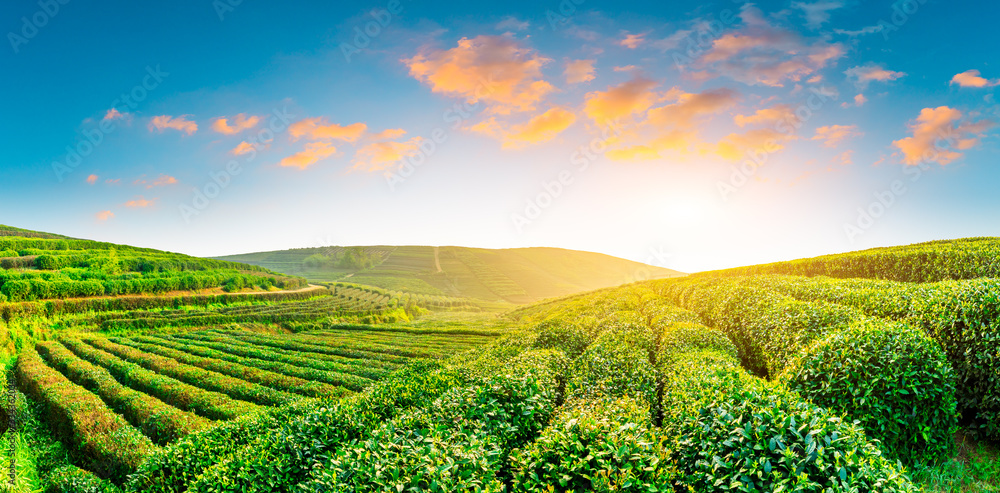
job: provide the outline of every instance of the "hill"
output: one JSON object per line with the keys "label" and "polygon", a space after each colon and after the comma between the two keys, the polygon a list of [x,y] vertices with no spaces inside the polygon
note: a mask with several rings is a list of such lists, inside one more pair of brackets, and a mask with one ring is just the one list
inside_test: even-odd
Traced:
{"label": "hill", "polygon": [[297,289],[307,285],[303,279],[283,276],[260,267],[238,263],[192,257],[181,254],[117,244],[72,238],[0,225],[0,301],[16,302],[68,298],[127,295],[141,295],[182,291],[222,290],[230,292],[248,289],[266,290],[278,288]]}
{"label": "hill", "polygon": [[253,253],[215,257],[219,260],[247,263],[291,275],[304,277],[313,282],[346,281],[389,289],[424,294],[474,298],[483,300],[525,303],[642,280],[683,276],[680,272],[597,253],[551,248],[488,249],[447,246],[366,246],[362,247],[324,247]]}

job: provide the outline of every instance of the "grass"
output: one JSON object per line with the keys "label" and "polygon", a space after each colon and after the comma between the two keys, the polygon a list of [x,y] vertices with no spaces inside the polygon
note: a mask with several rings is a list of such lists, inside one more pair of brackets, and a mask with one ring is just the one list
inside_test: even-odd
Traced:
{"label": "grass", "polygon": [[923,486],[925,493],[1000,493],[1000,451],[996,446],[974,440],[959,432],[956,436],[956,455],[943,464],[931,467],[925,466],[916,466],[911,473],[914,481]]}

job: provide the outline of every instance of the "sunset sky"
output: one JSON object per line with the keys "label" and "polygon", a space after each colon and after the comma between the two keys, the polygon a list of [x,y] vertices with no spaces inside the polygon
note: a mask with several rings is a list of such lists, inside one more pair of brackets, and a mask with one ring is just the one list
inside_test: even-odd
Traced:
{"label": "sunset sky", "polygon": [[995,26],[1000,4],[985,2],[820,0],[797,2],[607,2],[590,0],[478,2],[415,1],[339,2],[185,1],[162,3],[114,1],[4,2],[0,10],[6,44],[0,51],[4,154],[0,161],[0,224],[206,256],[323,245],[414,244],[488,247],[552,246],[601,252],[687,272],[936,239],[999,235],[1000,215],[998,141],[1000,65]]}

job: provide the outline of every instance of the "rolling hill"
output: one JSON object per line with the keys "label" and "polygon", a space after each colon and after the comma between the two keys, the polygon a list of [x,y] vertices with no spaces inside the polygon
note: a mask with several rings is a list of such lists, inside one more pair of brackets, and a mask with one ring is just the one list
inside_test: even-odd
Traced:
{"label": "rolling hill", "polygon": [[637,280],[677,277],[683,273],[597,253],[551,248],[484,249],[447,246],[366,246],[362,247],[325,247],[254,253],[216,257],[216,259],[250,264],[319,282],[343,281],[423,294],[476,298],[482,300],[524,303],[627,283]]}

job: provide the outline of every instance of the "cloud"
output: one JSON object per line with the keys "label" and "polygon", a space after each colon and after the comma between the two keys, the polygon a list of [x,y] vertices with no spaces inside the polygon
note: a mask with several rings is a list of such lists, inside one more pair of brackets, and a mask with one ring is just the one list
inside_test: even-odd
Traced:
{"label": "cloud", "polygon": [[853,164],[853,150],[846,150],[833,158],[833,162],[841,166],[848,166]]}
{"label": "cloud", "polygon": [[734,123],[741,127],[760,124],[769,125],[773,125],[783,121],[791,121],[796,119],[793,107],[786,104],[779,104],[768,108],[760,109],[750,116],[738,115],[734,116]]}
{"label": "cloud", "polygon": [[312,140],[331,140],[335,139],[350,142],[355,142],[367,131],[367,125],[360,122],[344,126],[337,124],[330,124],[326,118],[320,117],[315,118],[307,118],[294,123],[289,126],[289,132],[293,140],[298,140],[303,137],[307,137]]}
{"label": "cloud", "polygon": [[605,154],[609,159],[617,161],[639,161],[659,159],[661,157],[658,151],[647,145],[636,145],[618,149],[607,150]]}
{"label": "cloud", "polygon": [[859,94],[854,97],[855,106],[860,107],[864,105],[867,101],[867,98],[863,95],[865,94]]}
{"label": "cloud", "polygon": [[858,37],[858,36],[876,33],[882,31],[882,26],[878,25],[870,26],[864,27],[858,30],[852,30],[834,29],[835,33],[852,37]]}
{"label": "cloud", "polygon": [[604,125],[635,114],[644,112],[659,100],[660,96],[652,89],[657,86],[656,82],[642,77],[638,77],[617,86],[610,87],[605,91],[596,91],[588,93],[585,98],[584,113],[599,125]]}
{"label": "cloud", "polygon": [[534,50],[523,46],[517,41],[507,36],[478,36],[472,39],[462,38],[455,47],[447,50],[433,49],[424,49],[412,58],[402,60],[408,68],[411,76],[430,86],[432,92],[463,98],[470,103],[485,102],[487,113],[498,114],[532,111],[547,95],[555,90],[553,86],[542,78],[541,67],[551,60],[541,56]]}
{"label": "cloud", "polygon": [[332,144],[325,142],[313,142],[306,145],[304,150],[283,159],[279,162],[279,166],[286,167],[296,167],[303,170],[322,159],[327,158],[335,154],[337,150]]}
{"label": "cloud", "polygon": [[116,185],[120,184],[121,180],[120,178],[118,179],[107,179],[106,178],[105,183],[111,185]]}
{"label": "cloud", "polygon": [[155,199],[148,200],[141,196],[137,196],[136,198],[128,201],[124,204],[125,207],[132,208],[147,208],[153,206],[158,199],[154,198]]}
{"label": "cloud", "polygon": [[98,175],[94,174],[90,174],[86,179],[86,183],[93,185],[94,184],[98,181]]}
{"label": "cloud", "polygon": [[106,121],[111,120],[125,119],[128,114],[122,114],[117,108],[112,108],[107,111],[102,119]]}
{"label": "cloud", "polygon": [[529,28],[530,24],[528,21],[522,21],[512,16],[506,16],[494,27],[498,30],[504,31],[506,30],[523,31]]}
{"label": "cloud", "polygon": [[725,137],[716,144],[715,152],[724,159],[735,161],[742,159],[748,151],[758,150],[763,152],[772,153],[783,150],[787,141],[797,140],[797,136],[791,133],[784,133],[768,128],[750,130],[745,133],[733,133]]}
{"label": "cloud", "polygon": [[253,116],[247,117],[245,113],[241,113],[232,118],[232,124],[230,124],[229,119],[225,117],[221,117],[214,120],[212,124],[212,129],[220,133],[227,135],[232,135],[254,127],[262,120],[257,116]]}
{"label": "cloud", "polygon": [[676,87],[666,92],[661,98],[670,104],[650,109],[646,112],[646,118],[633,128],[637,130],[621,140],[625,141],[622,146],[605,152],[608,158],[614,160],[648,160],[660,158],[663,152],[672,152],[675,157],[682,157],[693,147],[706,147],[706,143],[702,142],[699,132],[705,121],[705,117],[719,113],[735,105],[740,99],[739,93],[733,90],[724,88],[708,90],[698,93],[687,93]]}
{"label": "cloud", "polygon": [[371,136],[372,140],[392,140],[404,136],[407,132],[402,129],[387,129],[383,131],[378,133]]}
{"label": "cloud", "polygon": [[114,217],[114,213],[108,209],[104,211],[98,212],[95,216],[98,221],[103,222],[108,220]]}
{"label": "cloud", "polygon": [[567,62],[564,71],[564,75],[568,84],[572,84],[588,82],[595,78],[594,73],[595,69],[594,66],[595,60],[589,59],[582,59]]}
{"label": "cloud", "polygon": [[257,146],[246,141],[243,141],[230,151],[231,154],[236,155],[243,155],[257,150]]}
{"label": "cloud", "polygon": [[366,145],[359,149],[355,154],[353,169],[368,172],[388,171],[392,169],[403,160],[420,152],[420,144],[424,139],[420,137],[415,137],[403,142],[392,141],[374,142]]}
{"label": "cloud", "polygon": [[798,2],[793,2],[791,7],[802,11],[803,15],[806,19],[806,26],[814,29],[829,21],[830,17],[830,12],[841,8],[845,5],[843,1],[838,1],[823,0],[812,3]]}
{"label": "cloud", "polygon": [[667,98],[676,102],[668,105],[648,110],[648,123],[661,128],[686,129],[692,128],[696,119],[702,116],[717,113],[734,105],[740,98],[739,94],[733,90],[724,88],[709,90],[699,93],[686,93],[675,88],[667,93]]}
{"label": "cloud", "polygon": [[855,85],[865,90],[871,81],[875,81],[884,82],[896,80],[906,75],[905,73],[888,70],[877,64],[873,63],[869,63],[865,65],[853,67],[844,72],[847,76],[855,81]]}
{"label": "cloud", "polygon": [[1000,79],[989,80],[982,77],[979,70],[968,70],[968,71],[955,75],[949,84],[956,84],[964,88],[976,88],[991,87],[1000,85]]}
{"label": "cloud", "polygon": [[680,48],[681,46],[695,31],[683,29],[677,31],[668,37],[657,40],[651,42],[650,45],[655,48],[665,52]]}
{"label": "cloud", "polygon": [[698,80],[705,80],[719,76],[726,76],[744,83],[780,87],[787,82],[798,82],[810,76],[831,62],[843,56],[846,50],[838,43],[830,43],[823,39],[809,40],[794,32],[774,26],[765,19],[759,9],[747,3],[740,13],[742,25],[736,32],[727,33],[714,40],[709,50],[696,61],[696,67],[702,70],[691,75]]}
{"label": "cloud", "polygon": [[618,43],[622,46],[630,49],[634,49],[638,48],[641,44],[645,42],[646,33],[638,34],[630,34],[626,33],[624,38]]}
{"label": "cloud", "polygon": [[198,128],[196,123],[187,119],[188,115],[183,115],[175,118],[168,115],[154,116],[149,125],[149,131],[157,130],[161,132],[167,129],[174,129],[185,133],[190,136],[194,134]]}
{"label": "cloud", "polygon": [[618,72],[624,72],[631,71],[636,69],[638,68],[634,65],[627,65],[623,66],[617,66],[613,67],[613,71]]}
{"label": "cloud", "polygon": [[817,128],[815,134],[811,140],[822,141],[823,146],[829,148],[834,148],[844,141],[850,138],[859,137],[864,133],[859,132],[856,125],[833,125],[831,126],[824,126]]}
{"label": "cloud", "polygon": [[[963,115],[959,110],[945,106],[934,108],[923,108],[915,121],[910,122],[909,129],[912,135],[893,142],[893,145],[899,149],[905,165],[917,165],[923,162],[935,162],[943,166],[963,157],[962,151],[968,150],[979,144],[980,138],[986,131],[994,126],[994,122],[987,120],[959,123]],[[940,146],[939,142],[946,144]]]}
{"label": "cloud", "polygon": [[550,141],[575,122],[576,116],[573,112],[563,108],[556,107],[534,117],[522,125],[515,125],[510,130],[504,129],[497,121],[495,117],[470,127],[472,131],[488,135],[503,140],[503,149],[519,148],[529,144],[535,144]]}
{"label": "cloud", "polygon": [[178,183],[177,179],[171,176],[165,174],[161,174],[158,178],[151,182],[144,179],[144,176],[140,178],[133,181],[132,185],[146,185],[147,189],[159,186],[163,186],[172,185]]}
{"label": "cloud", "polygon": [[165,174],[161,174],[158,178],[146,187],[151,188],[159,186],[165,186],[175,184],[179,181],[174,177]]}

